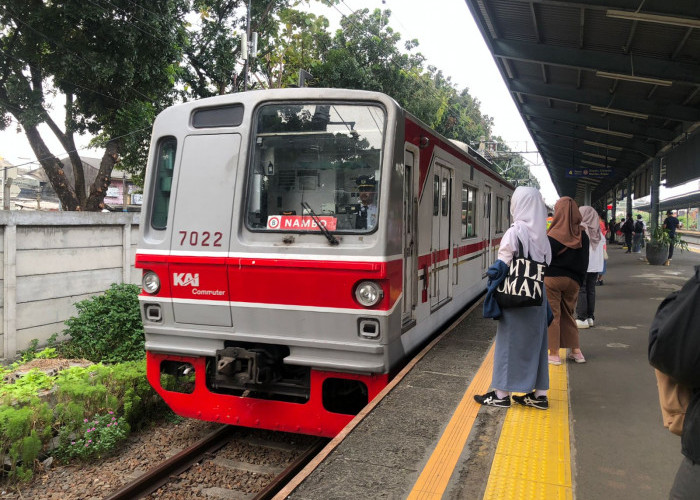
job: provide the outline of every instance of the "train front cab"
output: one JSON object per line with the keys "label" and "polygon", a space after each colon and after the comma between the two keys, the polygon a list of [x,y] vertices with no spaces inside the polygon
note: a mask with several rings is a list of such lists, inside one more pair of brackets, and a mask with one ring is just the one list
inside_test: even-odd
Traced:
{"label": "train front cab", "polygon": [[[258,103],[259,92],[217,98],[171,107],[156,119],[149,163],[137,266],[144,270],[144,291],[140,299],[146,337],[149,382],[176,413],[189,417],[232,424],[328,436],[333,436],[388,383],[390,368],[406,355],[400,340],[402,307],[400,300],[403,276],[402,211],[391,208],[403,198],[403,177],[393,170],[403,159],[402,131],[395,103],[384,95],[368,103],[366,93],[338,91],[339,100],[315,102],[300,89],[301,103],[289,101],[290,92],[266,92],[264,103]],[[358,178],[371,176],[379,192],[378,221],[358,230]],[[358,301],[358,290],[364,282],[376,285],[378,301],[366,306]],[[312,224],[330,224],[337,245]]]}

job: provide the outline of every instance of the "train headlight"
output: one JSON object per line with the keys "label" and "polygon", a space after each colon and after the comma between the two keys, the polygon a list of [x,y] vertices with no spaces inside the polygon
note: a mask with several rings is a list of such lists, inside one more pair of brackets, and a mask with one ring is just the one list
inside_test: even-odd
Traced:
{"label": "train headlight", "polygon": [[355,290],[355,296],[357,301],[362,305],[366,307],[370,307],[375,305],[381,301],[383,297],[383,291],[379,284],[371,281],[363,281],[358,284]]}
{"label": "train headlight", "polygon": [[157,274],[151,271],[147,271],[143,276],[142,281],[142,286],[145,292],[151,294],[155,294],[159,291],[160,287],[160,280]]}

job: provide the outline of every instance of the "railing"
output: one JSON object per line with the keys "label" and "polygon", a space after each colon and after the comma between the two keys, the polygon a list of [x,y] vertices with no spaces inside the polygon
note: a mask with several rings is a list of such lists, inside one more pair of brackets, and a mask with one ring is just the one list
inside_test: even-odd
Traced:
{"label": "railing", "polygon": [[682,239],[688,243],[690,249],[700,250],[700,231],[690,230],[678,230],[677,232],[682,238]]}

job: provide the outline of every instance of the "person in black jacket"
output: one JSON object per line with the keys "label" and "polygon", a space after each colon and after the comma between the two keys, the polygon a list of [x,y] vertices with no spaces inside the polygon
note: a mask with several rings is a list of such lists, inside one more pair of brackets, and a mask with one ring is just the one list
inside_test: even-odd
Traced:
{"label": "person in black jacket", "polygon": [[548,232],[548,237],[551,248],[552,261],[545,272],[545,285],[548,299],[554,318],[548,329],[549,364],[561,365],[559,348],[572,348],[567,358],[577,363],[582,363],[586,361],[580,349],[579,332],[574,318],[574,314],[580,287],[587,273],[589,258],[589,237],[581,227],[582,217],[576,202],[571,197],[562,197],[556,203],[554,209],[554,220]]}
{"label": "person in black jacket", "polygon": [[627,248],[626,253],[631,253],[632,247],[632,237],[634,230],[634,223],[632,217],[632,213],[628,213],[627,218],[624,223],[621,227],[621,230],[624,235],[625,239],[625,244]]}
{"label": "person in black jacket", "polygon": [[700,320],[700,266],[696,266],[694,276],[686,282],[679,292],[674,292],[665,299],[659,307],[651,326],[649,338],[649,360],[652,366],[669,376],[677,383],[690,389],[690,397],[682,427],[681,440],[683,459],[679,467],[669,496],[670,500],[695,500],[700,498],[700,334],[698,327]]}

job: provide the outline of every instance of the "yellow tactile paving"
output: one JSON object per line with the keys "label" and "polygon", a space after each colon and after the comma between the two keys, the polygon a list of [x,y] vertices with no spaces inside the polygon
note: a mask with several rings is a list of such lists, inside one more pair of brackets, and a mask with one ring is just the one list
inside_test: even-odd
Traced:
{"label": "yellow tactile paving", "polygon": [[448,424],[431,456],[409,495],[407,499],[436,500],[442,497],[454,469],[466,443],[480,407],[474,400],[473,396],[484,392],[488,389],[491,379],[494,347],[493,344],[485,359],[468,388],[456,410]]}
{"label": "yellow tactile paving", "polygon": [[[508,410],[494,458],[484,498],[501,500],[514,499],[573,499],[570,453],[570,446],[567,380],[566,363],[559,366],[549,365],[550,377],[550,390],[548,394],[550,408],[546,411],[515,405]],[[567,355],[561,350],[562,360]]]}
{"label": "yellow tactile paving", "polygon": [[[512,499],[535,500],[573,500],[570,452],[568,397],[568,386],[566,362],[559,366],[549,365],[550,377],[550,389],[548,395],[550,407],[547,411],[523,407],[516,403],[507,411],[483,499],[504,500]],[[493,345],[452,417],[431,456],[409,495],[409,499],[436,500],[442,497],[467,440],[480,406],[474,401],[473,395],[485,392],[489,387],[493,363]],[[560,356],[565,359],[566,353],[563,349]]]}

